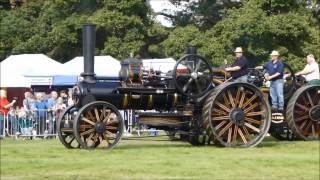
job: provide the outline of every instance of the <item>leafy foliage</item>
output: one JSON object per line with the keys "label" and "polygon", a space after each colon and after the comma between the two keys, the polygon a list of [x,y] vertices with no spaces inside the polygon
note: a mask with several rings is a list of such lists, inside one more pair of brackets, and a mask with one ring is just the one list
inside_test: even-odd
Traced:
{"label": "leafy foliage", "polygon": [[195,26],[190,25],[190,26],[176,28],[174,31],[170,33],[170,35],[167,40],[165,40],[162,44],[166,53],[167,56],[172,56],[170,57],[178,58],[182,56],[185,52],[185,50],[188,44],[194,45],[195,46],[199,46],[199,42],[197,38],[203,35],[202,34]]}
{"label": "leafy foliage", "polygon": [[[190,42],[201,42],[197,44],[201,55],[208,56],[212,61],[214,65],[219,66],[227,58],[229,62],[233,60],[232,52],[235,47],[240,46],[245,49],[245,55],[247,56],[252,67],[265,62],[269,59],[269,53],[273,50],[279,50],[282,56],[281,58],[292,66],[296,70],[302,68],[305,63],[305,56],[309,53],[313,53],[316,57],[320,57],[319,26],[309,20],[313,18],[311,11],[306,8],[304,3],[295,3],[298,1],[283,1],[279,0],[269,1],[260,1],[251,0],[247,1],[243,1],[243,5],[239,8],[233,8],[226,11],[225,17],[210,28],[204,32],[204,36],[196,32],[196,28],[191,36],[186,26],[182,31],[179,27],[172,32],[167,40],[163,44],[178,48],[175,52],[181,52],[183,48],[181,45],[181,41],[185,35],[191,38]],[[171,50],[164,51],[170,55]]]}
{"label": "leafy foliage", "polygon": [[[65,61],[82,54],[81,24],[88,23],[97,23],[97,54],[109,54],[117,58],[122,59],[129,56],[130,53],[141,53],[147,55],[148,46],[154,43],[146,40],[149,39],[149,29],[156,25],[148,15],[150,10],[146,5],[143,0],[127,0],[119,1],[115,0],[111,1],[107,0],[104,1],[76,0],[65,1],[61,0],[47,0],[43,1],[35,0],[30,1],[20,8],[12,10],[0,10],[1,22],[0,55],[2,59],[11,54],[28,53],[43,53],[47,54],[53,58],[61,61]],[[164,32],[161,27],[157,36],[163,36]]]}

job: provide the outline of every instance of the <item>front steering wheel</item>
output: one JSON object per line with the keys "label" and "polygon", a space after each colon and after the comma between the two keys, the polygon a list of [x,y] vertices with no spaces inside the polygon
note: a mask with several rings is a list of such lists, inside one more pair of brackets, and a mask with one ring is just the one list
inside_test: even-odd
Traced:
{"label": "front steering wheel", "polygon": [[176,64],[173,71],[173,79],[176,87],[179,91],[181,93],[189,97],[193,97],[194,98],[200,97],[206,93],[210,88],[212,84],[212,76],[213,72],[211,66],[208,61],[204,58],[198,55],[193,54],[190,54],[183,56]]}

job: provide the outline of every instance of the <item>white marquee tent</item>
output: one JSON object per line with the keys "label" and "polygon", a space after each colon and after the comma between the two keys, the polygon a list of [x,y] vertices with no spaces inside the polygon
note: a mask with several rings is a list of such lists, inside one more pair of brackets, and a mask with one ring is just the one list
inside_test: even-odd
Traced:
{"label": "white marquee tent", "polygon": [[[19,55],[12,55],[0,63],[1,77],[1,87],[30,87],[30,82],[31,84],[52,85],[48,82],[44,83],[39,83],[40,81],[42,82],[44,77],[46,79],[54,75],[59,74],[59,70],[61,69],[62,64],[42,54],[23,54]],[[34,79],[29,77],[37,77],[36,82]]]}
{"label": "white marquee tent", "polygon": [[[69,82],[72,75],[72,79],[72,83],[68,82],[70,84],[74,83],[78,80],[73,80],[83,72],[83,57],[77,57],[63,64],[60,63],[42,54],[22,54],[20,55],[12,55],[0,63],[1,71],[1,87],[30,87],[30,85],[51,85],[58,84],[64,83],[66,78]],[[101,76],[118,77],[121,66],[119,61],[114,58],[110,56],[95,56],[95,67],[94,71],[97,76]],[[151,68],[155,70],[160,70],[165,73],[173,69],[176,62],[173,58],[167,58],[163,59],[144,59],[142,60],[144,68],[147,70]]]}
{"label": "white marquee tent", "polygon": [[166,58],[162,59],[144,59],[142,60],[144,69],[146,70],[151,69],[155,70],[159,70],[165,73],[171,70],[173,70],[176,63],[176,61],[172,58]]}
{"label": "white marquee tent", "polygon": [[1,65],[1,74],[3,73],[6,75],[15,74],[27,76],[47,76],[59,74],[59,69],[60,69],[62,65],[58,62],[42,54],[22,54],[20,55],[12,55],[8,57],[8,58],[1,62],[0,67]]}
{"label": "white marquee tent", "polygon": [[[121,69],[120,61],[110,56],[95,56],[94,61],[95,61],[94,66],[94,71],[97,76],[103,76],[118,77],[119,75],[120,67]],[[60,71],[60,75],[77,75],[79,76],[84,70],[84,61],[82,56],[80,57],[76,57],[73,59],[67,62],[62,65],[62,70]]]}

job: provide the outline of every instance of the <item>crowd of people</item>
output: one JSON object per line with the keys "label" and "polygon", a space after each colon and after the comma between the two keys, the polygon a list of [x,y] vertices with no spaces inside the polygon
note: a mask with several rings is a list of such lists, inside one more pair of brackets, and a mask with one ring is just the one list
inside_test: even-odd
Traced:
{"label": "crowd of people", "polygon": [[0,93],[1,104],[0,105],[0,136],[4,137],[6,133],[10,135],[17,133],[28,136],[33,134],[38,136],[49,135],[55,134],[55,122],[65,108],[74,104],[71,98],[71,92],[68,93],[64,90],[60,91],[59,96],[57,91],[53,91],[49,94],[39,93],[24,92],[23,106],[19,107],[15,106],[16,100],[8,101],[7,97],[7,93],[5,90],[1,90]]}
{"label": "crowd of people", "polygon": [[[270,55],[271,59],[267,63],[262,66],[255,67],[258,69],[263,69],[266,71],[265,76],[265,80],[270,81],[270,93],[272,109],[272,112],[278,112],[283,113],[284,107],[284,94],[283,96],[284,78],[289,75],[284,73],[284,67],[283,60],[280,59],[280,55],[278,51],[273,50]],[[238,82],[247,82],[248,67],[248,63],[247,58],[243,55],[243,51],[241,47],[237,47],[234,52],[236,58],[233,64],[229,67],[225,68],[225,71],[230,72],[232,77],[233,81]],[[310,54],[306,56],[307,63],[304,69],[296,73],[295,72],[295,76],[304,76],[304,77],[308,84],[315,85],[320,85],[320,81],[319,66],[315,59],[314,55]]]}

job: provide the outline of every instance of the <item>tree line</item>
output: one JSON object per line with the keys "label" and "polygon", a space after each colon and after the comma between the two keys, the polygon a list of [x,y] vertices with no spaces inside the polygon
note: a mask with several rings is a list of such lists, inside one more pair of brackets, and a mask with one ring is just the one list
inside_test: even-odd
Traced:
{"label": "tree line", "polygon": [[[81,24],[92,23],[97,24],[96,55],[110,55],[121,60],[129,57],[131,53],[138,54],[144,58],[155,58],[172,57],[178,59],[183,55],[188,44],[196,46],[199,54],[211,60],[214,65],[218,66],[223,63],[224,59],[233,60],[233,49],[238,46],[243,47],[248,58],[251,66],[264,63],[269,59],[269,53],[276,48],[281,54],[282,59],[296,69],[301,69],[305,63],[305,56],[310,53],[315,55],[318,60],[320,56],[320,2],[309,0],[305,1],[297,0],[200,0],[196,1],[184,0],[170,0],[174,5],[187,4],[185,9],[167,15],[166,12],[158,13],[153,12],[147,0],[27,0],[23,5],[13,8],[0,8],[0,59],[2,60],[12,54],[31,53],[43,53],[60,62],[64,62],[82,54]],[[173,22],[173,27],[165,27],[155,20],[155,16],[161,14]]]}

